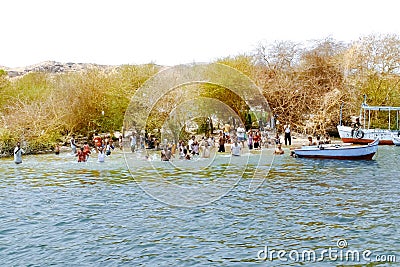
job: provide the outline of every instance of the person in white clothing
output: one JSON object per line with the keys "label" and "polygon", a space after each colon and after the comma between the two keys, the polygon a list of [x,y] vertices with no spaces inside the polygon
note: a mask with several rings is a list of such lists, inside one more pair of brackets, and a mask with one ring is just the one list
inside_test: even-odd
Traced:
{"label": "person in white clothing", "polygon": [[75,155],[77,152],[77,145],[75,139],[75,135],[72,135],[71,139],[70,140],[71,150],[73,155]]}
{"label": "person in white clothing", "polygon": [[290,124],[286,124],[285,126],[284,124],[284,130],[285,136],[284,141],[285,139],[285,147],[287,144],[291,145],[291,135]]}
{"label": "person in white clothing", "polygon": [[202,152],[202,157],[205,158],[209,158],[210,156],[210,146],[208,141],[206,139],[204,142],[204,148]]}
{"label": "person in white clothing", "polygon": [[237,128],[237,136],[238,140],[242,145],[243,149],[244,148],[245,134],[246,131],[244,127],[241,126]]}
{"label": "person in white clothing", "polygon": [[103,148],[104,147],[99,147],[98,150],[98,162],[104,162],[105,160],[105,154]]}
{"label": "person in white clothing", "polygon": [[188,145],[189,153],[191,153],[193,148],[193,144],[195,141],[195,136],[193,135],[191,139],[188,140]]}
{"label": "person in white clothing", "polygon": [[14,150],[14,161],[17,165],[18,164],[22,163],[22,153],[25,153],[22,149],[20,145],[20,142],[17,142],[17,144]]}
{"label": "person in white clothing", "polygon": [[234,156],[240,156],[241,146],[239,145],[237,141],[235,141],[231,146],[231,154]]}
{"label": "person in white clothing", "polygon": [[131,151],[134,152],[135,152],[136,145],[137,143],[137,139],[135,133],[132,133],[131,137],[130,135],[130,143]]}

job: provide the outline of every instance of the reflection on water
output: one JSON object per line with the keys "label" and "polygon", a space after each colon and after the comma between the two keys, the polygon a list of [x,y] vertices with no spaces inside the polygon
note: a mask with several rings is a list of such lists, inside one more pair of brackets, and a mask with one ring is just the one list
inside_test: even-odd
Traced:
{"label": "reflection on water", "polygon": [[[257,163],[251,155],[246,157],[247,163],[234,162],[228,157],[215,158],[213,163],[194,170],[185,165],[177,167],[165,162],[145,162],[140,154],[127,154],[127,159],[133,158],[128,168],[123,153],[116,151],[103,163],[97,163],[93,157],[86,163],[77,163],[75,158],[68,154],[54,155],[25,156],[23,164],[17,166],[9,159],[0,159],[0,226],[0,261],[6,266],[90,265],[131,266],[239,266],[247,265],[298,266],[298,262],[263,262],[257,258],[257,253],[267,245],[271,249],[299,250],[335,247],[339,237],[347,240],[349,249],[370,250],[377,254],[394,254],[400,262],[399,228],[400,174],[400,149],[396,147],[380,147],[378,156],[375,161],[349,161],[294,159],[286,155],[275,157],[272,168],[263,184],[253,192],[249,187],[253,180],[254,169]],[[158,184],[160,179],[171,184],[189,188],[218,184],[225,189],[223,197],[206,205],[185,208],[171,206],[157,200],[143,191],[143,186]],[[168,186],[159,191],[162,196],[181,201],[186,195],[176,195],[176,191]],[[317,266],[327,266],[357,263],[333,262],[327,261],[319,262]],[[260,164],[259,168],[269,169],[269,164]],[[196,164],[192,161],[178,164]]]}

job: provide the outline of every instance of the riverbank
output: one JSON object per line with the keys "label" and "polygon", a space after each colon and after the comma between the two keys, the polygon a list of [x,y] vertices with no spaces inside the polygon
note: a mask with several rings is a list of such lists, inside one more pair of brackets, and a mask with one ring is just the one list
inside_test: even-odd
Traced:
{"label": "riverbank", "polygon": [[[280,134],[280,138],[282,145],[283,143],[283,148],[290,148],[292,149],[296,147],[300,147],[308,143],[308,135],[293,134],[292,137],[292,144],[285,146],[284,143],[284,136]],[[25,155],[33,155],[50,154],[55,153],[55,148],[42,150],[33,150],[27,149],[26,145],[23,144],[22,147],[25,151]],[[68,145],[68,141],[59,142],[60,152],[70,152],[71,150],[70,146]],[[91,147],[93,148],[92,142],[89,142],[88,138],[82,137],[77,137],[77,143],[78,147],[83,146],[84,142],[88,141]],[[270,138],[267,145],[263,145],[263,148],[270,148],[275,146],[274,140]],[[123,141],[125,148],[129,148],[129,138],[125,137]],[[0,154],[0,158],[5,158],[13,156],[11,151],[11,153],[7,154],[6,153]],[[330,140],[333,143],[342,143],[341,139],[337,138],[334,138]],[[216,147],[218,144],[218,134],[213,134],[216,142]],[[119,145],[117,141],[118,139],[114,137],[114,146],[118,147]],[[197,140],[201,140],[202,135],[196,135]],[[226,144],[226,151],[230,151],[229,144]],[[63,137],[63,140],[69,140],[69,137]],[[116,132],[119,137],[120,132]],[[315,141],[316,139],[314,136],[313,140]],[[106,135],[110,135],[109,133]]]}

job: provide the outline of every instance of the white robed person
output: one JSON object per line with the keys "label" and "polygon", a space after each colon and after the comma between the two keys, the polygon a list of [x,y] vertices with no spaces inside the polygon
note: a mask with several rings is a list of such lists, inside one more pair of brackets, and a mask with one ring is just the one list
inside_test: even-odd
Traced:
{"label": "white robed person", "polygon": [[17,144],[14,150],[14,161],[17,165],[18,164],[22,163],[22,153],[25,153],[23,149],[21,148],[20,143],[21,142],[17,142]]}
{"label": "white robed person", "polygon": [[206,140],[203,136],[203,138],[200,144],[201,152],[202,159],[203,158],[209,158],[210,156],[210,145],[208,140]]}
{"label": "white robed person", "polygon": [[135,152],[136,145],[137,141],[136,134],[134,131],[130,137],[130,143],[131,151],[134,152]]}
{"label": "white robed person", "polygon": [[241,147],[237,141],[235,139],[235,142],[231,144],[231,154],[234,156],[240,156]]}

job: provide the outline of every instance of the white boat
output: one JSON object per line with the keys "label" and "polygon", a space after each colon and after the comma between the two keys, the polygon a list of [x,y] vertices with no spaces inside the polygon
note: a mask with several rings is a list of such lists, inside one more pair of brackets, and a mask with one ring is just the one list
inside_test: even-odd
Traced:
{"label": "white boat", "polygon": [[359,145],[355,146],[351,145],[331,145],[309,146],[304,146],[299,149],[295,149],[294,152],[295,157],[304,158],[311,158],[330,159],[353,160],[371,160],[377,151],[380,140],[376,139],[371,143],[367,145]]}
{"label": "white boat", "polygon": [[399,146],[400,146],[400,137],[392,137],[392,142],[393,140],[394,145]]}
{"label": "white boat", "polygon": [[348,126],[342,126],[338,125],[337,128],[339,132],[339,136],[344,143],[363,144],[368,144],[372,142],[377,138],[381,139],[379,145],[392,145],[394,144],[392,135],[395,133],[397,136],[397,131],[384,130],[380,129],[368,129],[362,128],[357,130],[352,133],[352,127]]}
{"label": "white boat", "polygon": [[[395,125],[397,129],[399,129],[399,115],[400,107],[380,106],[370,106],[366,104],[366,100],[365,100],[361,107],[360,118],[363,118],[363,127],[353,130],[353,128],[349,126],[343,126],[341,118],[340,119],[340,123],[337,127],[339,135],[343,142],[347,143],[360,144],[368,144],[379,138],[380,140],[379,145],[394,145],[393,136],[399,136],[400,130],[391,130],[395,126],[392,123],[391,113],[395,111],[396,113],[396,120]],[[371,118],[371,111],[388,111],[388,129],[382,129],[370,128]]]}

